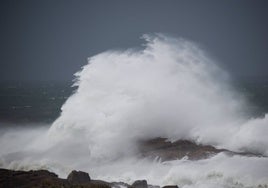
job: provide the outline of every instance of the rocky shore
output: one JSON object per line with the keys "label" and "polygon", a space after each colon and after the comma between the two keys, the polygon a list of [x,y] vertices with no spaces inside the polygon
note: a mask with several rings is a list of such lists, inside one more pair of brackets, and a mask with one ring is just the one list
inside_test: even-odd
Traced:
{"label": "rocky shore", "polygon": [[[46,170],[26,171],[16,171],[5,169],[0,169],[0,188],[161,188],[158,186],[148,185],[146,180],[137,180],[131,185],[121,182],[107,182],[100,180],[92,180],[88,173],[80,171],[73,171],[68,175],[67,179],[62,179],[58,177],[55,173],[50,172]],[[174,185],[167,185],[162,188],[178,188],[178,186]]]}
{"label": "rocky shore", "polygon": [[143,157],[159,158],[163,161],[181,159],[185,157],[190,160],[197,160],[206,159],[211,157],[219,153],[223,152],[227,154],[228,155],[238,155],[250,157],[254,156],[255,157],[266,157],[264,155],[248,152],[236,152],[225,149],[218,149],[210,145],[206,145],[198,144],[192,141],[186,140],[178,140],[174,142],[169,141],[165,138],[156,138],[152,139],[143,141],[140,141],[139,146],[140,156]]}

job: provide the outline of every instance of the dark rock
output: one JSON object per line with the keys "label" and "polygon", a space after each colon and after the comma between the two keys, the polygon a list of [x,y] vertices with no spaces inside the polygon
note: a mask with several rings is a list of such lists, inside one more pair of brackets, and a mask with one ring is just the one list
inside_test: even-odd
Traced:
{"label": "dark rock", "polygon": [[91,180],[90,183],[86,184],[90,186],[90,188],[111,188],[112,187],[112,183],[110,183],[100,180]]}
{"label": "dark rock", "polygon": [[184,157],[188,157],[188,159],[193,160],[195,160],[207,158],[225,150],[220,150],[215,148],[211,146],[201,145],[195,143],[191,141],[185,140],[179,140],[175,142],[171,142],[164,138],[154,138],[156,139],[141,141],[140,144],[140,151],[142,156],[155,158],[158,157],[162,159],[163,161],[180,159]]}
{"label": "dark rock", "polygon": [[51,184],[55,187],[61,187],[66,184],[66,180],[59,179],[56,174],[50,172],[46,170],[28,171],[16,171],[4,169],[0,169],[0,187],[6,188],[21,187],[19,188],[28,187],[37,187],[35,188],[42,187],[50,187]]}
{"label": "dark rock", "polygon": [[165,185],[167,186],[163,186],[162,188],[180,188],[176,185]]}
{"label": "dark rock", "polygon": [[46,170],[42,170],[20,171],[16,171],[5,169],[0,169],[0,188],[33,188],[31,187],[38,188],[111,188],[111,184],[107,182],[99,180],[91,180],[88,174],[84,172],[74,171],[70,173],[68,180],[60,178],[55,174]]}
{"label": "dark rock", "polygon": [[68,175],[67,179],[69,183],[70,182],[72,184],[80,184],[89,183],[91,179],[90,178],[89,174],[85,172],[80,171],[76,171],[74,170]]}
{"label": "dark rock", "polygon": [[174,142],[170,142],[165,138],[153,138],[155,139],[139,141],[139,145],[140,155],[143,157],[155,158],[159,158],[163,161],[173,160],[180,159],[186,157],[190,160],[197,160],[209,158],[219,153],[223,152],[229,155],[241,155],[250,157],[251,156],[265,157],[265,156],[257,154],[255,154],[247,152],[235,152],[224,149],[218,149],[212,146],[199,144],[192,141],[186,140],[178,140]]}
{"label": "dark rock", "polygon": [[148,185],[146,180],[138,180],[134,182],[131,186],[133,188],[148,188]]}

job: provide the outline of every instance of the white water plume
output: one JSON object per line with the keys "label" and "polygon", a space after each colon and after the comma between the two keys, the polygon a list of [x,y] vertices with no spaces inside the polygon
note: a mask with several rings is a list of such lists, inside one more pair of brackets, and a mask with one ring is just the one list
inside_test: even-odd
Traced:
{"label": "white water plume", "polygon": [[99,158],[108,156],[109,158],[128,153],[137,140],[158,137],[164,137],[171,140],[188,139],[203,143],[234,150],[246,149],[246,150],[268,154],[268,138],[264,135],[268,134],[267,118],[248,121],[243,115],[246,107],[242,98],[232,90],[228,82],[228,75],[223,71],[199,48],[194,44],[185,40],[172,38],[162,35],[150,36],[146,35],[142,38],[146,39],[145,49],[138,51],[131,50],[123,51],[108,51],[89,58],[89,62],[81,71],[76,74],[78,88],[74,95],[69,98],[62,108],[62,114],[54,123],[50,130],[50,136],[56,139],[74,139],[81,136],[87,140],[92,156]]}

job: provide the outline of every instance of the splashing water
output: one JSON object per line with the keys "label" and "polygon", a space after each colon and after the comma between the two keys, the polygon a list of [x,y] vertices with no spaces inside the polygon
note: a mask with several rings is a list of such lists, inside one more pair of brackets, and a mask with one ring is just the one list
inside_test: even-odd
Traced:
{"label": "splashing water", "polygon": [[2,166],[9,168],[25,168],[27,165],[34,169],[33,164],[38,168],[44,166],[64,176],[73,168],[89,171],[91,176],[111,181],[120,181],[131,182],[136,179],[146,178],[152,185],[177,184],[182,187],[243,187],[263,185],[268,184],[268,158],[229,156],[219,154],[209,159],[197,161],[177,160],[163,163],[146,159],[137,159],[135,155],[137,151],[136,145],[138,141],[159,137],[164,137],[170,140],[186,139],[236,151],[249,151],[268,155],[268,118],[250,119],[245,113],[247,106],[247,102],[233,90],[227,73],[222,70],[195,44],[182,39],[171,38],[161,34],[153,35],[143,35],[146,42],[144,49],[139,50],[115,51],[108,51],[89,58],[89,62],[80,72],[76,73],[77,79],[75,83],[78,87],[76,91],[66,102],[63,106],[61,115],[52,125],[48,131],[41,130],[42,135],[30,142],[23,143],[27,146],[23,153],[23,159],[19,158],[10,161],[7,154],[18,150],[1,149]]}
{"label": "splashing water", "polygon": [[227,84],[227,75],[221,70],[198,48],[192,43],[179,39],[168,38],[161,35],[155,38],[144,36],[147,41],[146,47],[143,51],[105,52],[89,59],[89,64],[84,67],[82,71],[76,74],[78,88],[76,92],[66,103],[62,108],[61,117],[51,126],[50,135],[60,139],[72,139],[78,135],[86,138],[93,156],[100,157],[121,155],[129,152],[127,148],[137,140],[158,137],[165,137],[172,140],[185,139],[193,139],[202,143],[207,143],[235,150],[245,148],[267,154],[268,148],[268,141],[263,134],[268,133],[267,119],[248,121],[240,115],[246,107],[243,102],[231,89]]}

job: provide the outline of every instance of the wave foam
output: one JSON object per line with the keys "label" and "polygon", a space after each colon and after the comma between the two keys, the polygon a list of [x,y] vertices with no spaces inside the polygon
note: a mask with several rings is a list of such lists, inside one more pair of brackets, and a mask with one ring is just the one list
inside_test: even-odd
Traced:
{"label": "wave foam", "polygon": [[145,139],[157,137],[165,137],[171,140],[188,139],[203,143],[234,150],[246,150],[268,154],[268,140],[266,135],[268,131],[267,118],[249,120],[244,116],[246,107],[245,102],[230,86],[228,75],[222,70],[195,44],[182,39],[171,38],[160,34],[155,36],[144,35],[146,42],[144,49],[137,51],[132,50],[122,51],[108,51],[89,58],[89,63],[80,72],[76,73],[77,79],[76,84],[78,88],[74,95],[69,98],[62,108],[62,114],[54,123],[50,130],[51,137],[63,139],[76,139],[81,136],[86,139],[93,157],[117,157],[131,152],[129,148],[135,148],[135,142],[140,139]]}

